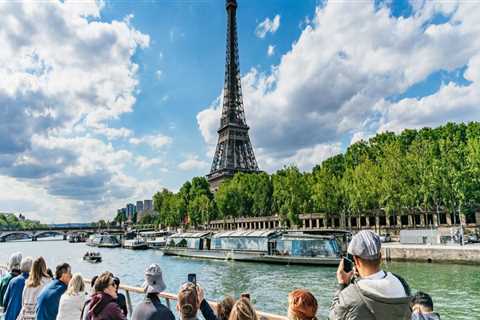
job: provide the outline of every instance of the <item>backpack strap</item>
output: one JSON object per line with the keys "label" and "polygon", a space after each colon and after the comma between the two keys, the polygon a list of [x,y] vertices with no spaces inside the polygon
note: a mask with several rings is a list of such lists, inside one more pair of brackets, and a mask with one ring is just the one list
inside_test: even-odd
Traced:
{"label": "backpack strap", "polygon": [[404,278],[394,273],[391,274],[396,277],[399,280],[403,287],[405,291],[407,297],[410,297],[411,295],[411,290],[408,284]]}

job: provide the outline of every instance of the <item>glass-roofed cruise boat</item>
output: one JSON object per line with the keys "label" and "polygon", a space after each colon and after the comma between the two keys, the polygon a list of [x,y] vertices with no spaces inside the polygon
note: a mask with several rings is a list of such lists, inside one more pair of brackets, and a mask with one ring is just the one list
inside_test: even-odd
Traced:
{"label": "glass-roofed cruise boat", "polygon": [[335,236],[307,234],[303,232],[286,232],[271,230],[236,230],[217,233],[208,232],[182,233],[174,234],[168,238],[166,247],[161,249],[165,255],[172,255],[188,257],[259,262],[290,264],[317,265],[338,265],[342,252],[339,244]]}

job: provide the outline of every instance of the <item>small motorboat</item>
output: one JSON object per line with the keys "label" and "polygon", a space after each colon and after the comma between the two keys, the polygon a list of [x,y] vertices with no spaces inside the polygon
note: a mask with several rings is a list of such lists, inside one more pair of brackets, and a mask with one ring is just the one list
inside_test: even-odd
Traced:
{"label": "small motorboat", "polygon": [[100,254],[101,253],[95,252],[88,252],[83,256],[83,260],[89,262],[94,263],[98,263],[102,262],[102,258]]}

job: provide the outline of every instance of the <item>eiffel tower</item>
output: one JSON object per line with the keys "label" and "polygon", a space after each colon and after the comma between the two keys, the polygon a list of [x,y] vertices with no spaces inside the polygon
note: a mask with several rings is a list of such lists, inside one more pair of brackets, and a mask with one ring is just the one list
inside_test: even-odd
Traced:
{"label": "eiffel tower", "polygon": [[227,41],[225,75],[223,102],[222,112],[219,131],[217,131],[219,136],[212,165],[210,172],[207,176],[211,189],[216,191],[221,182],[228,178],[232,177],[236,172],[259,172],[258,167],[248,133],[249,128],[246,123],[243,104],[239,63],[236,16],[237,0],[226,0],[226,9],[228,16]]}

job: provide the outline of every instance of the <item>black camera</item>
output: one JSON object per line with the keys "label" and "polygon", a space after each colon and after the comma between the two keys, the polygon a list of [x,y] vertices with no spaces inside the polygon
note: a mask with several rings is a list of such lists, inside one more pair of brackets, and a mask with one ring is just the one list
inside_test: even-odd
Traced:
{"label": "black camera", "polygon": [[347,255],[343,257],[343,270],[348,273],[349,271],[350,273],[353,269],[354,263],[353,257],[351,254],[347,254]]}
{"label": "black camera", "polygon": [[193,283],[195,286],[196,284],[196,274],[194,273],[189,273],[188,276],[188,282]]}

